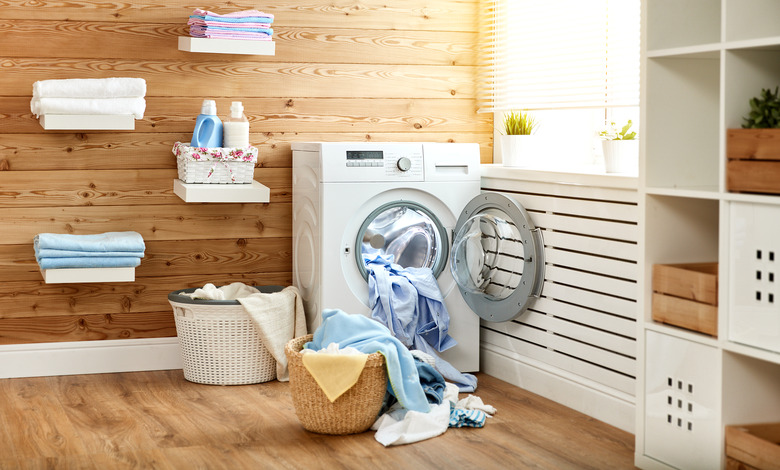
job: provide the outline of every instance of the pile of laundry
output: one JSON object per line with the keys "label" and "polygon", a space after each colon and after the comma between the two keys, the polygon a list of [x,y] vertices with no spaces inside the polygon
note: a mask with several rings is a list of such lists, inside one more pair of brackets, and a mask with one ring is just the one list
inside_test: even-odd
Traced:
{"label": "pile of laundry", "polygon": [[83,235],[47,233],[38,234],[34,238],[34,245],[35,257],[41,269],[86,268],[137,267],[145,253],[145,242],[138,232],[128,231],[126,232],[109,232],[97,234]]}
{"label": "pile of laundry", "polygon": [[101,79],[56,79],[36,81],[33,85],[31,108],[32,113],[37,116],[50,114],[93,115],[133,115],[135,119],[142,119],[146,108],[145,96],[146,92],[146,81],[140,78],[124,77],[114,77]]}
{"label": "pile of laundry", "polygon": [[[452,383],[448,383],[437,369],[435,358],[419,350],[410,350],[394,336],[387,327],[378,322],[360,314],[349,314],[340,310],[323,310],[321,324],[314,333],[312,341],[304,345],[304,350],[319,351],[332,354],[353,349],[362,354],[381,353],[385,359],[388,381],[387,391],[383,408],[371,429],[376,430],[375,439],[385,446],[406,444],[432,438],[442,434],[450,427],[483,427],[487,418],[497,411],[492,406],[484,404],[480,398],[473,395],[458,401],[459,386]],[[311,374],[332,402],[356,382],[359,374],[351,375],[355,379],[350,383],[330,384],[328,378],[334,376],[332,367],[325,363],[327,374],[319,374],[315,371]],[[331,389],[334,385],[340,388]]]}
{"label": "pile of laundry", "polygon": [[206,10],[196,9],[189,18],[188,23],[191,37],[200,38],[212,38],[258,40],[271,40],[273,32],[271,26],[274,16],[257,10],[248,10],[224,14],[219,14]]}

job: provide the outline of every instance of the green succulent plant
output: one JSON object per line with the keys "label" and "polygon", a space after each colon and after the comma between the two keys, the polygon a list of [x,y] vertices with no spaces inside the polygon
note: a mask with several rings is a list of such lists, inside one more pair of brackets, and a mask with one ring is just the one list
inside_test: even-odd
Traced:
{"label": "green succulent plant", "polygon": [[615,122],[610,122],[606,129],[601,131],[598,135],[605,140],[634,140],[638,134],[634,131],[628,132],[633,124],[632,120],[628,120],[626,124],[622,128],[618,128]]}
{"label": "green succulent plant", "polygon": [[748,116],[743,118],[744,122],[741,128],[780,128],[780,95],[778,95],[778,86],[772,94],[771,89],[762,89],[760,97],[754,97],[749,100],[750,110]]}
{"label": "green succulent plant", "polygon": [[525,112],[519,112],[512,111],[504,116],[504,135],[530,135],[535,131],[538,124],[537,120]]}

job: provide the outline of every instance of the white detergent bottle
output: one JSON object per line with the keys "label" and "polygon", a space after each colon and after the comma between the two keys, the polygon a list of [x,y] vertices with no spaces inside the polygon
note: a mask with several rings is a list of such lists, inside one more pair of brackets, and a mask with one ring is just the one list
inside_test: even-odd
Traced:
{"label": "white detergent bottle", "polygon": [[216,103],[214,100],[204,100],[202,104],[201,114],[197,116],[196,123],[191,142],[191,147],[205,147],[209,148],[222,147],[223,141],[223,125],[221,121],[217,116]]}
{"label": "white detergent bottle", "polygon": [[231,105],[229,117],[223,122],[224,130],[224,146],[231,148],[242,148],[249,147],[249,123],[247,118],[243,112],[244,109],[242,103],[234,101]]}

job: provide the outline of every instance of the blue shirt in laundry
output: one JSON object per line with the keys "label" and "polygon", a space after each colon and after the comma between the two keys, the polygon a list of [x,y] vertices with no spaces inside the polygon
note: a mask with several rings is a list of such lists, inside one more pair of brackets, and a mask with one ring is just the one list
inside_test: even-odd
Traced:
{"label": "blue shirt in laundry", "polygon": [[433,348],[440,353],[458,344],[448,333],[450,319],[437,281],[430,268],[405,268],[391,262],[393,257],[385,258],[380,255],[365,259],[369,273],[369,304],[372,309],[372,317],[389,327],[394,336],[411,349],[418,349],[428,353]]}

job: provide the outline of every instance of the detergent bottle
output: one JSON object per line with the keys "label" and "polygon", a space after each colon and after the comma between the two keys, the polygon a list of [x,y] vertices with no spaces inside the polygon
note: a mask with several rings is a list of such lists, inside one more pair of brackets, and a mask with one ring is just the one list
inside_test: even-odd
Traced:
{"label": "detergent bottle", "polygon": [[241,102],[233,101],[230,110],[230,114],[224,122],[224,146],[234,148],[244,148],[249,146],[249,122],[243,112],[244,108]]}
{"label": "detergent bottle", "polygon": [[202,105],[201,114],[197,116],[191,144],[192,147],[207,147],[209,148],[222,147],[223,135],[223,125],[221,121],[217,116],[216,105],[216,101],[205,99]]}

